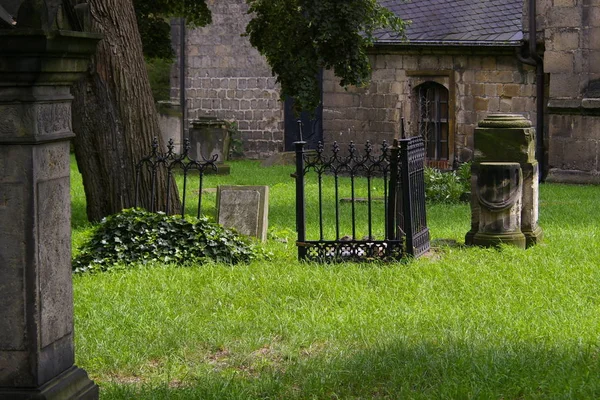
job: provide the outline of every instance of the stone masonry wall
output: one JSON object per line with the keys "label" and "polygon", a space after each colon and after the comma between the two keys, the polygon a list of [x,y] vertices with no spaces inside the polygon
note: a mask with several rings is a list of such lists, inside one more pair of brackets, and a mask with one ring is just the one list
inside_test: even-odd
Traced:
{"label": "stone masonry wall", "polygon": [[[204,28],[186,31],[187,62],[186,69],[187,123],[202,116],[214,116],[220,119],[237,122],[240,133],[245,156],[249,158],[263,158],[283,149],[283,107],[279,99],[279,88],[266,61],[250,44],[247,38],[241,36],[250,18],[246,13],[248,7],[244,0],[207,0],[212,13],[213,23]],[[175,64],[172,75],[172,97],[179,100],[179,66]],[[173,43],[179,54],[179,25],[173,23]]]}
{"label": "stone masonry wall", "polygon": [[342,89],[331,72],[326,72],[324,80],[324,140],[329,143],[336,141],[345,147],[351,140],[360,146],[367,140],[378,144],[383,140],[390,142],[400,134],[400,119],[404,117],[407,136],[417,135],[417,100],[414,88],[427,81],[434,81],[448,88],[454,111],[454,120],[450,121],[454,128],[454,161],[464,162],[471,159],[473,146],[473,133],[477,123],[490,113],[499,112],[518,113],[535,122],[536,117],[535,96],[535,68],[519,63],[513,52],[506,54],[459,55],[445,54],[377,54],[371,56],[373,69],[372,80],[369,87]]}
{"label": "stone masonry wall", "polygon": [[539,18],[545,27],[544,34],[545,50],[544,57],[544,70],[550,74],[549,83],[549,172],[548,181],[587,183],[600,183],[600,0],[553,0],[550,8],[538,10]]}

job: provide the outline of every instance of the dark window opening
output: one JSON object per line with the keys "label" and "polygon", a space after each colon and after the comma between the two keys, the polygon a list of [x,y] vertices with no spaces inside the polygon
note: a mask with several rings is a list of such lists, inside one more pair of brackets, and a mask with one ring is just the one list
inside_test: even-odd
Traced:
{"label": "dark window opening", "polygon": [[426,82],[418,87],[419,116],[418,125],[419,135],[422,136],[426,144],[426,156],[429,164],[433,166],[437,166],[441,169],[447,169],[449,157],[449,117],[448,90],[443,86],[437,83],[431,82]]}

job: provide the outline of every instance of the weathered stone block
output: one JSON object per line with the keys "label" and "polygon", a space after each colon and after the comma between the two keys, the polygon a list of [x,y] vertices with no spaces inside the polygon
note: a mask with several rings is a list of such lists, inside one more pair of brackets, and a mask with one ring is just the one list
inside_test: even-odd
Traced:
{"label": "weathered stone block", "polygon": [[[542,231],[538,224],[538,167],[535,158],[535,130],[531,127],[531,123],[519,115],[511,114],[490,115],[480,123],[474,134],[474,157],[472,168],[471,230],[467,233],[465,240],[467,244],[473,244],[476,236],[481,228],[481,207],[480,200],[476,194],[480,169],[480,165],[492,163],[519,163],[523,178],[520,217],[520,230],[525,236],[525,242],[527,246],[538,243],[542,237]],[[506,240],[516,240],[514,237]]]}
{"label": "weathered stone block", "polygon": [[[265,242],[268,225],[268,202],[269,190],[268,186],[219,186],[217,190],[217,197],[218,223],[228,228],[233,228],[242,234],[255,237]],[[266,151],[270,151],[267,147]]]}
{"label": "weathered stone block", "polygon": [[566,27],[581,26],[582,22],[582,17],[580,8],[576,6],[569,7],[553,7],[549,10],[548,15],[548,24],[554,28]]}
{"label": "weathered stone block", "polygon": [[554,73],[550,82],[550,98],[578,98],[581,92],[580,78],[578,75],[574,75],[570,73]]}
{"label": "weathered stone block", "polygon": [[568,142],[563,142],[563,156],[559,165],[554,165],[562,169],[584,171],[594,171],[598,170],[597,160],[598,148],[598,142],[594,140],[581,140],[577,141],[573,140]]}
{"label": "weathered stone block", "polygon": [[510,97],[515,97],[520,96],[521,89],[521,85],[517,84],[505,84],[503,85],[499,85],[498,87],[498,91],[501,96]]}
{"label": "weathered stone block", "polygon": [[552,39],[549,43],[552,45],[552,50],[557,51],[563,51],[574,50],[580,47],[580,35],[578,30],[570,29],[566,29],[562,30],[557,30],[553,32]]}
{"label": "weathered stone block", "polygon": [[190,142],[191,150],[190,157],[197,160],[210,159],[215,155],[217,156],[217,161],[220,162],[226,161],[228,158],[230,142],[230,136],[225,122],[211,117],[195,121],[192,125],[192,129],[190,129]]}
{"label": "weathered stone block", "polygon": [[545,72],[550,73],[567,73],[573,70],[574,63],[573,54],[568,52],[546,51],[544,57],[544,68]]}

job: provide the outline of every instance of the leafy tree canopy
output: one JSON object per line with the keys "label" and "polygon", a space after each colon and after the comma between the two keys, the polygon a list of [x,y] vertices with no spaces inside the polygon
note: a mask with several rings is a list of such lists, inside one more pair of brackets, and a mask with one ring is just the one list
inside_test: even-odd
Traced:
{"label": "leafy tree canopy", "polygon": [[205,26],[211,22],[211,14],[204,0],[133,0],[138,26],[142,40],[144,55],[149,58],[153,58],[172,59],[174,55],[171,44],[171,29],[168,18],[172,17],[185,17],[187,25],[192,27],[201,26]]}
{"label": "leafy tree canopy", "polygon": [[[314,110],[320,103],[319,72],[322,68],[331,69],[341,80],[341,86],[361,85],[367,82],[370,76],[370,67],[366,50],[374,43],[373,33],[379,28],[390,28],[402,36],[406,23],[374,0],[247,0],[252,18],[245,31],[251,43],[267,60],[282,89],[282,98],[289,96],[295,97],[297,110]],[[184,16],[189,26],[203,26],[211,22],[211,14],[204,0],[134,0],[134,4],[146,57],[173,58],[170,42],[170,27],[165,18]]]}
{"label": "leafy tree canopy", "polygon": [[387,27],[402,36],[406,23],[374,0],[247,0],[253,17],[246,30],[252,45],[264,55],[282,87],[282,97],[292,96],[296,99],[297,111],[316,109],[320,100],[320,90],[317,76],[321,68],[332,69],[335,75],[340,78],[342,86],[366,84],[370,76],[370,66],[366,51],[374,42],[373,34],[377,29]]}

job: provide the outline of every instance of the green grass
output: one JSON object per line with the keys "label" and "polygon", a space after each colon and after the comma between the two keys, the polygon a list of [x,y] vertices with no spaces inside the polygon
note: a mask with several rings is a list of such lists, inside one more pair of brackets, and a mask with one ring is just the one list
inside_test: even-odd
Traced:
{"label": "green grass", "polygon": [[[525,250],[506,247],[499,250],[447,246],[436,249],[430,257],[388,265],[356,264],[322,265],[297,262],[294,244],[294,189],[290,167],[260,168],[256,162],[232,162],[232,176],[207,178],[206,187],[222,184],[266,184],[270,186],[270,249],[276,254],[272,260],[237,266],[213,264],[178,267],[135,268],[125,272],[74,276],[77,362],[100,384],[102,399],[309,399],[313,398],[518,399],[592,399],[600,397],[600,295],[597,289],[600,282],[600,214],[597,209],[600,187],[545,185],[541,188],[540,221],[545,233],[544,244]],[[427,209],[432,237],[463,242],[471,214],[467,205],[432,205]],[[74,173],[73,196],[74,246],[85,238],[89,227],[84,218],[85,205]],[[214,195],[208,194],[203,201],[208,213],[214,213]]]}

